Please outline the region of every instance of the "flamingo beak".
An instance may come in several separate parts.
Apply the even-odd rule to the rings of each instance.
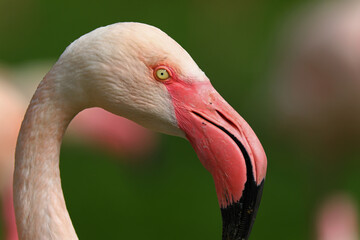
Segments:
[[[185,132],[186,137],[191,143],[204,167],[212,174],[222,215],[223,223],[223,227],[222,240],[241,240],[248,239],[254,222],[259,205],[262,193],[266,171],[267,160],[263,149],[257,137],[250,127],[240,115],[218,94],[209,81],[193,83],[186,83],[178,81],[170,83],[166,86],[172,98],[179,127]]]

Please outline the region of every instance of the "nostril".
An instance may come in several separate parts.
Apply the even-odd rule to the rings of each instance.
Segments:
[[[238,130],[239,132],[239,130],[235,123],[233,122],[222,113],[220,111],[216,110],[215,110],[220,116],[222,118],[229,124],[234,128]]]

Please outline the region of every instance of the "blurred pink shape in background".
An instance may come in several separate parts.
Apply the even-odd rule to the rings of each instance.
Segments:
[[[320,210],[318,212],[316,225],[317,229],[317,240],[359,240],[358,224],[359,224],[357,216],[357,206],[353,199],[349,196],[344,194],[336,194],[326,199],[326,201],[320,206]]]
[[[157,140],[156,136],[152,132],[133,122],[125,118],[119,117],[100,108],[90,108],[79,113],[70,124],[69,130],[77,134],[77,137],[94,145],[99,145],[113,153],[116,153],[124,156],[139,157],[143,156],[151,152],[155,147]]]
[[[14,210],[12,199],[12,175],[14,168],[14,160],[16,141],[21,122],[25,111],[25,101],[13,86],[4,81],[5,76],[0,75],[0,191],[2,202],[2,214],[4,219],[6,240],[17,240],[17,234]]]
[[[272,84],[272,96],[274,105],[273,112],[278,121],[278,126],[282,133],[293,140],[300,151],[305,152],[311,153],[304,158],[311,159],[307,164],[313,184],[309,187],[313,192],[314,198],[322,198],[341,186],[346,179],[348,171],[346,167],[352,161],[358,161],[359,152],[360,126],[360,0],[344,0],[342,1],[323,1],[316,3],[312,3],[300,12],[290,21],[283,33],[279,56],[279,65],[276,69],[275,78]],[[359,240],[358,230],[357,209],[356,205],[349,195],[342,194],[328,198],[320,207],[319,213],[316,219],[317,240]]]
[[[5,239],[8,240],[17,240],[18,238],[16,223],[15,216],[14,208],[13,204],[13,200],[12,187],[9,187],[6,191],[2,193],[2,206],[3,216],[5,227]]]
[[[284,128],[297,139],[302,139],[302,143],[314,149],[313,145],[322,146],[327,150],[332,146],[334,151],[352,144],[360,135],[360,77],[360,1],[325,1],[305,9],[287,27],[284,33],[280,54],[281,61],[275,79],[273,93],[278,109],[278,116]]]

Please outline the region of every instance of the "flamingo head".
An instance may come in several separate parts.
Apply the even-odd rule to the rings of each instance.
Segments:
[[[55,79],[55,84],[60,83],[59,92],[82,108],[97,106],[130,119],[144,126],[157,131],[187,138],[195,150],[204,167],[212,174],[223,219],[223,240],[248,239],[260,200],[266,171],[267,160],[263,149],[256,135],[245,121],[213,88],[209,80],[186,51],[165,33],[155,27],[138,23],[120,23],[97,29],[81,37],[68,47],[46,77]]]

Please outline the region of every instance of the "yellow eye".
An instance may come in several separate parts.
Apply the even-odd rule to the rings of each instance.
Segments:
[[[159,80],[165,80],[169,78],[170,76],[169,72],[165,69],[164,68],[160,68],[156,70],[156,75]]]

